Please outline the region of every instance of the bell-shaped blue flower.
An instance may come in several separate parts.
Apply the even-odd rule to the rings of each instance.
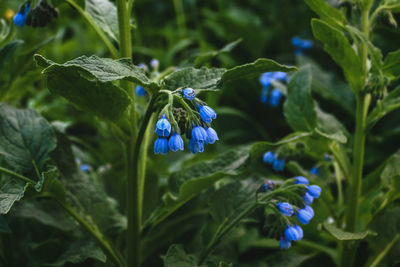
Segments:
[[[89,172],[91,168],[91,166],[87,164],[82,164],[80,167],[81,171],[88,173],[89,173]]]
[[[279,210],[280,210],[283,215],[288,216],[292,216],[294,212],[293,209],[292,205],[286,202],[282,203],[280,202],[276,204],[278,205],[277,206]]]
[[[267,104],[268,100],[269,87],[263,87],[261,91],[261,97],[260,99],[261,103],[265,104],[266,102]]]
[[[169,121],[168,120],[164,114],[162,117],[162,118],[159,119],[156,124],[155,133],[156,133],[160,136],[167,137],[170,135],[171,131],[171,125]]]
[[[156,59],[152,59],[150,62],[151,67],[155,70],[158,70],[159,66],[159,61]]]
[[[316,176],[318,175],[319,171],[317,167],[314,167],[310,169],[310,173]]]
[[[191,153],[195,154],[204,151],[204,142],[195,140],[193,138],[189,140],[188,149]]]
[[[270,180],[268,180],[263,184],[262,184],[258,190],[258,192],[266,192],[266,191],[274,189],[275,184]]]
[[[135,91],[137,96],[145,96],[146,92],[146,91],[142,86],[138,85],[137,87],[136,85],[136,89]]]
[[[300,209],[299,211],[298,209],[298,213],[297,216],[299,220],[302,224],[308,224],[311,219],[313,218],[313,214],[308,211],[309,210],[304,209]]]
[[[273,163],[273,169],[278,172],[283,171],[285,163],[284,160],[275,159],[275,161]]]
[[[273,89],[271,92],[269,101],[269,105],[273,107],[275,107],[279,106],[280,102],[281,102],[282,94],[280,90],[278,89]]]
[[[298,236],[298,240],[296,241],[300,241],[303,237],[303,232],[302,228],[298,225],[296,225],[293,227],[297,230]]]
[[[294,183],[299,184],[303,184],[305,185],[309,184],[309,183],[308,179],[302,176],[298,176],[296,177],[295,178],[296,182]]]
[[[271,78],[273,74],[272,72],[266,72],[261,75],[259,79],[260,83],[263,87],[264,88],[269,88],[271,85]]]
[[[281,237],[280,240],[280,244],[279,242],[280,248],[280,249],[284,250],[288,250],[291,246],[291,242],[286,239],[285,237]]]
[[[314,211],[311,206],[307,205],[306,205],[304,209],[305,210],[311,214],[312,216],[313,218],[314,216]]]
[[[182,90],[183,96],[187,99],[191,101],[193,101],[195,99],[196,95],[193,89],[191,88],[186,88]]]
[[[275,160],[276,159],[275,154],[271,151],[267,151],[263,156],[263,162],[270,164],[272,164]]]
[[[211,123],[213,119],[217,118],[216,117],[216,113],[213,109],[208,106],[198,105],[199,112],[201,117],[203,121],[207,123]]]
[[[173,134],[169,139],[168,144],[169,150],[175,152],[179,150],[183,151],[184,149],[184,143],[182,138],[180,134]]]
[[[279,72],[273,72],[271,76],[271,78],[274,80],[285,81],[289,78],[288,77],[287,73],[278,71]]]
[[[213,144],[218,140],[219,140],[218,136],[216,132],[213,128],[210,127],[206,129],[207,136],[206,141],[205,143],[208,144]]]
[[[154,153],[157,154],[163,154],[163,155],[167,154],[168,150],[168,142],[167,138],[163,137],[158,137],[155,142],[154,147]]]
[[[192,130],[192,139],[198,142],[206,142],[207,140],[207,133],[205,129],[201,126],[194,126]]]
[[[303,195],[303,199],[306,205],[311,205],[313,203],[313,199],[314,199],[310,194],[306,192],[304,196]]]
[[[311,185],[306,188],[308,188],[308,192],[306,193],[310,194],[313,198],[317,198],[319,197],[321,192],[321,188],[317,185]]]
[[[15,26],[23,27],[25,25],[27,16],[29,12],[30,8],[30,2],[29,4],[27,3],[19,9],[18,13],[14,16],[13,21]]]
[[[286,240],[290,242],[293,241],[298,241],[300,237],[300,232],[299,234],[295,227],[291,226],[288,226],[284,231],[284,235]]]
[[[313,44],[314,43],[310,40],[300,39],[302,38],[297,37],[293,37],[292,40],[292,44],[295,49],[295,53],[296,55],[300,55],[303,54],[303,51],[312,48]]]

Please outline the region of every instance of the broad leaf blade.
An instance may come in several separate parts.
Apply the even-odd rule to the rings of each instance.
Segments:
[[[115,41],[119,43],[119,34],[118,23],[117,10],[114,4],[108,0],[85,0],[85,9],[90,15],[94,20],[99,27]]]
[[[26,183],[22,181],[9,176],[0,174],[0,214],[6,214],[8,213],[15,202],[20,200],[24,195],[26,188]]]
[[[333,225],[326,222],[323,225],[326,230],[333,236],[337,239],[340,240],[358,240],[366,238],[368,235],[373,234],[369,231],[367,231],[360,233],[356,233],[346,232],[341,229],[340,229]]]
[[[393,79],[398,79],[400,76],[400,50],[398,50],[394,52],[390,52],[386,57],[384,61],[383,67],[383,71]]]
[[[371,129],[378,121],[389,113],[399,108],[400,108],[400,86],[398,86],[392,91],[382,100],[377,102],[376,106],[375,107],[369,114],[367,118],[367,129]]]
[[[346,24],[346,19],[344,15],[338,10],[332,7],[324,0],[305,0],[306,4],[323,20],[332,25],[338,26],[342,26]]]

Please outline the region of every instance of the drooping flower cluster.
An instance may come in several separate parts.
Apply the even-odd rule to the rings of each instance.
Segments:
[[[35,6],[31,10],[31,1],[27,1],[22,5],[17,13],[14,17],[13,21],[16,26],[22,27],[26,25],[34,27],[43,27],[50,23],[53,18],[58,18],[58,12],[55,8],[48,4],[46,0],[39,0]]]
[[[278,172],[283,171],[285,164],[285,163],[284,159],[280,158],[278,154],[279,153],[275,153],[272,151],[267,151],[263,156],[263,161],[266,163],[271,164],[273,169]]]
[[[172,107],[173,103],[169,103],[162,111],[166,110],[167,115],[164,113],[157,123],[154,131],[159,135],[154,145],[154,154],[165,154],[169,151],[175,152],[179,150],[184,150],[184,142],[180,133],[185,132],[186,136],[189,140],[188,145],[188,150],[195,154],[204,151],[204,145],[213,144],[219,139],[217,133],[210,125],[213,119],[216,119],[216,113],[213,109],[197,98],[195,92],[192,88],[187,88],[168,93],[173,97],[169,99],[178,98],[183,107],[175,110],[181,110],[180,112],[172,113]]]
[[[30,10],[31,5],[30,1],[28,1],[21,6],[18,11],[15,15],[13,19],[14,25],[16,26],[23,27],[26,23],[26,19],[28,14]]]
[[[302,55],[306,49],[307,51],[313,47],[313,41],[299,38],[299,37],[296,36],[292,38],[291,43],[295,50],[295,55]]]
[[[283,96],[281,91],[277,88],[270,90],[271,86],[273,86],[273,81],[288,82],[289,78],[287,74],[283,72],[266,72],[261,75],[259,80],[261,85],[262,85],[261,96],[261,102],[264,103],[268,104],[272,107],[276,107],[280,104],[282,97]]]

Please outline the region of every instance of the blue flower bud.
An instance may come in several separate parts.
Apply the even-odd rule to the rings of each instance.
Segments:
[[[216,118],[216,112],[211,108],[207,106],[198,105],[198,110],[199,108],[200,115],[204,122],[209,123],[210,123],[213,121],[211,120]]]
[[[187,99],[191,101],[193,101],[195,99],[196,95],[193,89],[191,88],[186,88],[182,90],[183,96]]]
[[[261,99],[260,97],[261,103],[265,103],[264,104],[268,102],[268,96],[269,88],[265,87],[263,87],[261,91]]]
[[[207,134],[206,130],[203,127],[199,126],[194,126],[192,130],[192,138],[194,141],[201,142],[206,142],[207,140]]]
[[[91,167],[91,166],[86,164],[82,164],[80,167],[81,171],[88,173],[90,171]]]
[[[278,205],[277,206],[283,215],[288,216],[292,216],[294,212],[293,209],[292,205],[286,202],[282,203],[280,202],[276,204]]]
[[[170,138],[168,142],[168,146],[171,151],[175,152],[179,150],[183,151],[184,149],[184,143],[182,138],[180,134],[173,134]]]
[[[325,161],[330,162],[331,160],[331,158],[329,154],[324,154],[324,157]]]
[[[269,180],[268,180],[263,184],[262,184],[258,190],[258,192],[266,192],[266,191],[274,189],[274,185],[275,186],[273,182]]]
[[[171,131],[171,125],[165,115],[163,115],[161,119],[158,120],[156,124],[155,133],[156,133],[160,136],[167,137],[170,135]]]
[[[292,45],[296,48],[303,50],[309,49],[312,48],[313,44],[314,43],[310,40],[302,39],[298,37],[293,37],[292,40]]]
[[[305,184],[305,185],[309,184],[309,183],[308,179],[302,176],[297,176],[296,178],[295,176],[296,182],[294,183],[299,184]]]
[[[278,172],[283,171],[285,163],[284,160],[275,159],[275,161],[273,163],[273,169]]]
[[[271,78],[275,80],[286,81],[288,77],[287,73],[278,71],[279,72],[273,72],[271,76]]]
[[[280,90],[278,89],[273,89],[271,92],[270,98],[269,102],[270,106],[275,107],[279,106],[282,96],[282,94]]]
[[[321,188],[317,185],[313,185],[306,187],[308,188],[308,192],[306,192],[314,198],[318,198],[319,197],[321,192]]]
[[[152,59],[150,63],[151,67],[156,70],[158,70],[159,66],[159,61],[156,59]]]
[[[213,144],[218,140],[219,140],[218,136],[216,132],[213,128],[210,127],[206,129],[207,137],[206,142],[204,143],[209,144]]]
[[[299,211],[298,209],[298,213],[297,216],[299,220],[302,224],[308,224],[311,219],[313,218],[313,214],[311,214],[308,210],[304,209],[300,209]]]
[[[298,234],[298,241],[300,241],[303,237],[303,232],[302,228],[298,225],[296,225],[293,227],[297,230]]]
[[[146,92],[146,91],[142,86],[138,85],[137,87],[136,85],[136,95],[139,96],[145,96]]]
[[[15,26],[23,27],[25,25],[27,16],[29,12],[30,8],[30,4],[26,3],[24,7],[23,5],[15,16],[14,15],[13,21]]]
[[[319,171],[317,167],[314,167],[310,169],[310,173],[316,176],[318,175]]]
[[[161,153],[161,154],[165,155],[168,151],[168,142],[167,138],[163,137],[158,137],[155,142],[154,147],[154,153],[157,154]]]
[[[267,73],[263,73],[260,77],[259,80],[261,85],[265,88],[269,88],[271,84],[271,82],[272,72],[265,72]]]
[[[266,152],[263,156],[263,161],[266,163],[270,164],[274,163],[275,159],[276,159],[275,154],[271,151]]]
[[[188,149],[191,153],[195,154],[204,151],[204,142],[195,140],[193,138],[189,140]]]
[[[138,66],[146,71],[148,70],[148,68],[146,64],[142,63],[141,62]]]
[[[280,244],[279,242],[280,248],[280,249],[285,250],[289,249],[291,246],[291,242],[286,240],[284,237],[281,237],[280,240]]]
[[[304,209],[305,210],[311,214],[312,216],[313,218],[314,216],[314,211],[311,206],[307,205],[306,205]]]
[[[306,192],[304,196],[303,195],[303,199],[306,205],[311,205],[313,203],[313,199],[314,199],[310,194]]]
[[[300,236],[300,234],[293,226],[289,226],[284,230],[284,234],[285,238],[288,242],[295,241],[299,240]]]

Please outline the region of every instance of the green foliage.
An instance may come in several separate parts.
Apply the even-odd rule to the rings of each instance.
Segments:
[[[85,10],[93,19],[100,28],[111,38],[116,42],[120,41],[119,40],[119,33],[117,17],[117,10],[114,4],[107,0],[85,0]]]
[[[346,23],[346,19],[344,15],[338,10],[330,6],[326,1],[322,0],[306,0],[305,3],[316,13],[317,13],[320,18],[328,23],[337,27],[343,27]]]
[[[368,116],[367,121],[367,129],[371,129],[378,121],[389,113],[399,108],[400,106],[400,86],[398,87],[397,87],[386,96],[383,100],[379,100],[375,107],[370,113]]]
[[[370,231],[366,231],[361,233],[354,233],[346,232],[339,228],[333,225],[328,223],[324,223],[323,225],[326,230],[333,236],[337,239],[340,240],[358,240],[366,238],[371,233]]]

